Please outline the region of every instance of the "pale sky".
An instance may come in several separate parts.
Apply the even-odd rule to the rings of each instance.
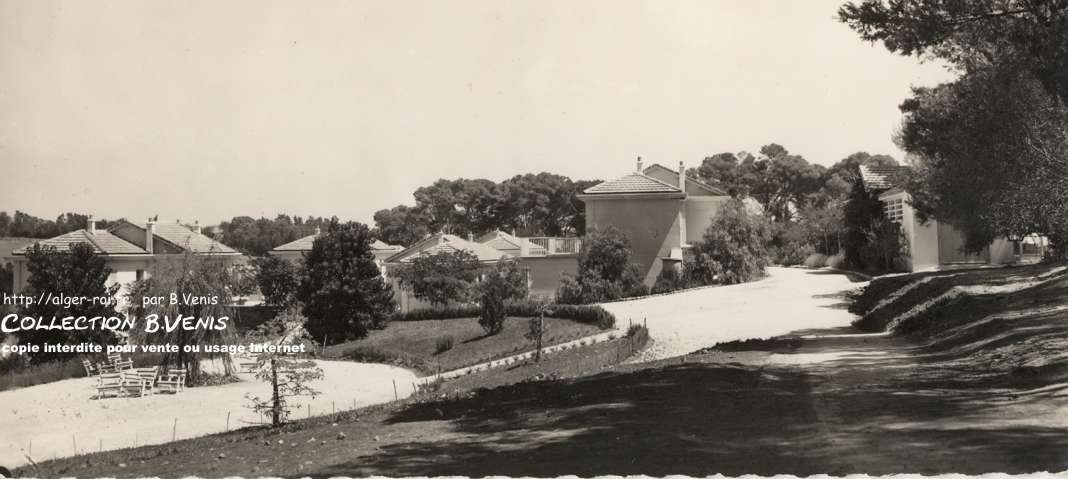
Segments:
[[[724,151],[755,151],[764,143],[777,142],[812,162],[828,165],[858,150],[903,156],[891,141],[910,85],[933,85],[952,78],[941,66],[892,55],[881,46],[866,43],[833,16],[843,0],[553,1],[430,1],[0,0],[0,210],[21,210],[47,218],[68,211],[135,219],[151,216],[210,224],[238,215],[309,214],[370,222],[374,210],[411,203],[414,189],[441,177],[502,179],[521,173],[547,171],[579,179],[616,177],[632,171],[636,156],[673,167],[682,161],[695,168],[705,156]]]

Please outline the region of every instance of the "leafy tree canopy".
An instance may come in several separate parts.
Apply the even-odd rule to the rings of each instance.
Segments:
[[[393,244],[410,245],[429,234],[444,232],[463,236],[469,234],[479,235],[494,229],[515,230],[522,235],[544,235],[557,236],[573,234],[582,235],[585,227],[584,206],[575,196],[597,181],[574,181],[566,177],[549,173],[516,175],[500,183],[484,179],[440,179],[432,184],[418,188],[414,193],[415,206],[403,205],[375,212],[376,232],[383,241]]]
[[[882,41],[888,50],[910,56],[932,55],[946,60],[964,72],[984,69],[994,64],[1012,64],[1013,70],[1028,70],[1049,94],[1063,101],[1068,93],[1068,2],[1061,0],[995,0],[973,1],[919,0],[863,0],[847,2],[838,12],[839,19],[855,30],[865,41]]]
[[[412,262],[396,269],[396,275],[403,287],[409,289],[415,297],[439,306],[444,306],[451,302],[464,302],[471,299],[473,285],[478,276],[481,266],[476,257],[467,251],[459,250],[451,252],[444,252],[416,257]]]
[[[306,326],[308,331],[317,341],[339,342],[365,337],[370,327],[380,327],[395,308],[392,289],[382,276],[370,247],[374,238],[367,226],[356,222],[340,223],[334,219],[323,234],[316,239],[311,250],[305,257],[305,271],[297,295],[303,306],[302,312],[308,319]]]
[[[41,294],[64,295],[70,297],[99,298],[114,298],[118,290],[118,285],[107,286],[107,280],[112,271],[108,268],[104,259],[96,254],[88,243],[77,243],[70,246],[69,251],[58,251],[53,247],[32,246],[27,251],[28,284],[23,294],[32,296]],[[33,329],[14,333],[21,343],[46,344],[75,344],[86,342],[101,344],[114,344],[117,339],[111,331],[98,329],[74,330],[43,330]],[[104,317],[118,316],[113,304],[91,303],[68,307],[47,302],[36,303],[21,307],[19,313],[24,316],[44,317],[47,321],[53,317],[62,318],[68,316]],[[39,363],[62,358],[64,354],[48,353],[43,351],[30,357],[32,362]]]

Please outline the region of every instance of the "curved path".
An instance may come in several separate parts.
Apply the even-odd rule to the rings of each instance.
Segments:
[[[135,398],[90,399],[95,395],[95,378],[80,378],[0,392],[0,464],[9,468],[27,463],[27,454],[35,461],[75,455],[75,445],[80,453],[170,442],[173,434],[179,439],[226,431],[229,413],[229,428],[234,429],[258,423],[261,417],[249,409],[246,394],[269,397],[269,387],[249,374],[241,373],[241,382],[217,386],[187,389],[176,395],[164,394]],[[416,375],[409,370],[387,365],[348,362],[316,361],[324,372],[324,379],[310,384],[321,393],[314,399],[302,397],[295,400],[302,408],[292,414],[298,419],[309,414],[317,415],[394,400],[394,380],[398,397],[404,398],[411,394]]]
[[[616,316],[617,327],[626,330],[630,321],[637,323],[646,321],[653,343],[633,360],[638,362],[658,360],[686,354],[721,342],[783,335],[797,330],[848,326],[854,318],[845,308],[844,294],[865,284],[852,282],[847,275],[826,269],[814,270],[808,269],[771,267],[767,278],[756,282],[728,286],[703,288],[636,300],[602,304],[604,308]]]

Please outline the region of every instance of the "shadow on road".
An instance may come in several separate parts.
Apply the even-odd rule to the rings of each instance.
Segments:
[[[700,354],[685,364],[603,374],[578,380],[529,383],[478,392],[474,397],[411,406],[388,420],[392,425],[446,420],[457,435],[446,440],[404,443],[383,447],[375,454],[318,471],[312,476],[351,475],[487,475],[536,476],[618,474],[774,474],[857,473],[1024,472],[1068,469],[1068,429],[1029,420],[1026,404],[988,386],[982,377],[923,360],[924,349],[900,339],[874,335],[845,335],[841,329],[816,333],[800,347],[769,355],[761,364],[700,363]]]

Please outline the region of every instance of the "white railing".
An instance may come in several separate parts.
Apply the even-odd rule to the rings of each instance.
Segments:
[[[562,254],[575,254],[581,252],[581,239],[574,237],[531,237],[529,238],[522,238],[527,240],[521,248],[521,256],[546,256]]]

